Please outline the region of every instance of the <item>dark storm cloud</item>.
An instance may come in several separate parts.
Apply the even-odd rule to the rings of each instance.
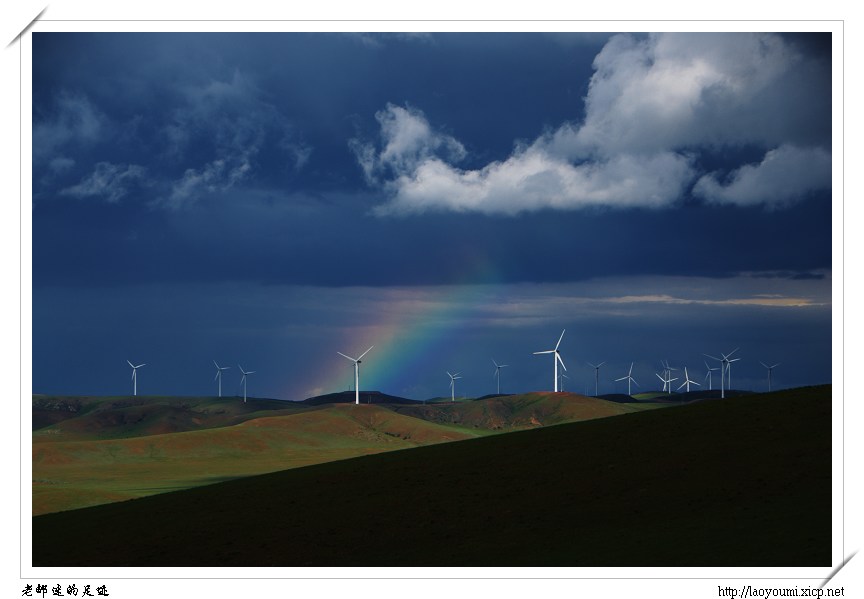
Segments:
[[[189,281],[229,279],[331,286],[573,280],[642,273],[729,276],[742,271],[805,271],[830,267],[830,168],[821,83],[827,59],[804,44],[775,36],[744,36],[734,49],[720,36],[436,34],[418,36],[310,34],[39,34],[34,35],[34,283],[110,285],[137,281]],[[384,218],[423,206],[442,208],[421,218]],[[794,244],[783,241],[789,231],[806,231]],[[790,79],[803,76],[796,95],[789,92]],[[783,91],[790,114],[776,108]],[[764,214],[765,203],[783,208]],[[752,125],[733,124],[736,114]],[[570,211],[574,201],[588,210]]]

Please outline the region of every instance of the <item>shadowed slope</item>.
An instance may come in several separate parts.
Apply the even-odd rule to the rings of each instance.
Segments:
[[[470,566],[829,566],[831,561],[831,389],[826,386],[684,406],[346,460],[131,501],[33,518],[33,566],[302,566]]]

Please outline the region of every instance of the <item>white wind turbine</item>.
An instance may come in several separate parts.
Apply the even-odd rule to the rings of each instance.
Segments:
[[[599,378],[599,370],[601,366],[605,364],[605,361],[595,365],[589,362],[586,363],[595,369],[595,397],[598,396]]]
[[[771,392],[771,390],[772,370],[776,367],[780,365],[780,363],[775,364],[771,366],[769,366],[763,362],[759,362],[768,370],[768,391]]]
[[[740,358],[729,359],[730,357],[738,348],[737,348],[727,355],[723,357],[726,358],[726,370],[728,379],[727,380],[727,389],[731,390],[731,363],[740,360]]]
[[[222,372],[231,368],[229,367],[219,367],[217,363],[213,359],[213,362],[216,368],[216,375],[214,380],[218,380],[218,395],[220,398],[222,397],[221,392]]]
[[[238,363],[238,367],[242,374],[241,380],[241,384],[243,384],[244,392],[244,404],[247,400],[247,376],[256,372],[257,371],[250,371],[248,372],[243,370],[242,367]]]
[[[451,394],[451,402],[455,402],[455,380],[463,378],[458,373],[452,374],[447,371],[447,373],[451,380],[450,382]]]
[[[663,391],[667,390],[668,385],[668,394],[671,395],[671,383],[674,381],[679,379],[676,378],[671,378],[671,372],[667,370],[664,370],[664,376],[662,377],[656,373],[655,374],[664,384]]]
[[[570,377],[563,373],[559,373],[558,378],[559,376],[559,389],[562,393],[564,390],[564,384],[563,379],[570,379],[568,378]]]
[[[562,333],[554,349],[536,352],[533,351],[534,355],[547,354],[554,354],[554,358],[553,362],[554,366],[553,381],[554,387],[554,391],[558,393],[558,363],[560,362],[562,367],[566,372],[566,368],[560,356],[559,347],[566,328]]]
[[[728,354],[729,355],[721,353],[722,359],[704,353],[705,356],[722,363],[721,364],[721,398],[725,398],[725,385],[726,373],[729,368],[729,364],[730,362],[729,357],[739,349],[737,348]],[[739,360],[737,357],[733,362]],[[731,376],[730,378],[730,384],[731,382]]]
[[[500,369],[509,366],[505,364],[503,365],[498,365],[496,361],[493,358],[492,361],[495,366],[495,371],[493,375],[497,380],[497,394],[501,395],[500,394]]]
[[[355,404],[359,405],[359,364],[361,363],[362,359],[374,346],[371,346],[356,359],[340,352],[336,352],[340,355],[354,362],[355,374]]]
[[[133,395],[137,396],[137,369],[146,365],[144,363],[137,365],[133,365],[127,358],[127,362],[132,369],[133,394]]]
[[[707,371],[707,373],[705,379],[708,380],[709,384],[709,391],[713,390],[712,389],[712,374],[711,376],[712,371],[716,371],[720,369],[718,368],[720,367],[712,368],[707,364],[708,363],[703,361],[705,364]]]
[[[694,384],[698,386],[702,385],[697,382],[693,381],[689,379],[689,375],[686,367],[684,368],[685,374],[685,380],[683,384],[678,387],[678,391],[679,390],[686,385],[686,392],[689,393],[690,391],[690,384]]]
[[[628,381],[628,395],[631,395],[631,382],[636,384],[639,386],[637,382],[633,379],[632,374],[633,362],[631,362],[630,368],[626,376],[615,380],[616,382],[626,380]]]
[[[671,377],[672,372],[679,369],[670,366],[668,360],[664,360],[660,362],[664,367],[664,377],[668,378]],[[667,391],[666,387],[666,383],[664,383],[663,391]],[[671,387],[667,390],[671,393]],[[677,379],[671,379],[676,381]]]

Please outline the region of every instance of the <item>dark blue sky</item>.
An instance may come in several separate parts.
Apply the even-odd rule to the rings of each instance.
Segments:
[[[773,374],[778,388],[831,381],[831,34],[258,34],[33,33],[33,391],[42,393],[123,394],[132,389],[127,359],[140,364],[139,392],[150,394],[215,394],[213,359],[233,367],[225,376],[225,392],[237,393],[238,363],[251,370],[250,395],[294,399],[349,388],[352,365],[335,352],[356,355],[375,345],[365,360],[360,387],[418,398],[449,394],[446,370],[463,372],[457,392],[477,396],[494,391],[492,359],[511,365],[502,372],[504,392],[551,388],[551,360],[530,353],[550,348],[566,327],[561,350],[571,378],[564,387],[584,391],[594,375],[584,362],[608,361],[601,373],[601,392],[626,389],[613,383],[635,360],[634,377],[650,388],[664,358],[704,379],[703,355],[739,349],[732,385],[757,390],[765,386],[765,363],[782,363]]]

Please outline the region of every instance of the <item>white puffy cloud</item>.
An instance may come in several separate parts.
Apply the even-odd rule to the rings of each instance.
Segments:
[[[419,109],[390,105],[375,115],[382,132],[379,146],[354,140],[350,143],[369,184],[381,186],[389,192],[389,201],[375,210],[379,215],[417,214],[429,210],[470,211],[511,215],[545,208],[578,209],[592,206],[660,208],[678,203],[699,175],[694,166],[701,151],[756,146],[769,151],[761,166],[739,165],[725,185],[711,175],[700,178],[696,195],[710,201],[778,205],[793,201],[814,190],[830,187],[830,154],[824,148],[830,141],[830,117],[830,71],[812,59],[802,56],[779,35],[748,33],[718,34],[672,34],[643,36],[621,35],[612,37],[596,57],[582,123],[564,123],[527,145],[517,145],[509,157],[470,171],[453,165],[467,156],[464,146],[455,138],[435,131]],[[787,171],[807,163],[812,170],[788,178]]]
[[[801,148],[790,145],[783,145],[766,153],[761,163],[744,165],[734,171],[722,182],[716,173],[702,176],[693,188],[693,194],[710,202],[734,204],[743,206],[762,204],[773,206],[788,204],[801,199],[815,191],[831,188],[831,155],[821,148]]]
[[[130,186],[143,182],[146,172],[145,168],[138,165],[118,165],[106,162],[99,162],[92,173],[86,177],[78,184],[62,190],[60,195],[67,195],[80,198],[85,197],[100,197],[108,203],[116,203],[128,193]]]
[[[380,152],[376,152],[375,145],[352,140],[350,146],[355,153],[368,181],[375,182],[380,175],[402,176],[412,172],[426,162],[440,156],[448,160],[457,162],[466,156],[466,151],[463,145],[451,136],[434,131],[423,113],[415,108],[398,106],[388,103],[384,110],[377,112],[375,117],[380,126],[382,148]]]
[[[683,187],[692,177],[692,169],[686,157],[672,153],[660,153],[647,156],[622,154],[608,160],[574,165],[540,150],[532,148],[515,154],[503,162],[494,162],[479,170],[459,170],[438,159],[425,160],[409,174],[403,175],[388,185],[393,193],[392,201],[376,209],[380,215],[420,213],[429,210],[473,211],[481,213],[515,215],[521,212],[545,209],[569,209],[606,206],[663,207],[677,200]]]

